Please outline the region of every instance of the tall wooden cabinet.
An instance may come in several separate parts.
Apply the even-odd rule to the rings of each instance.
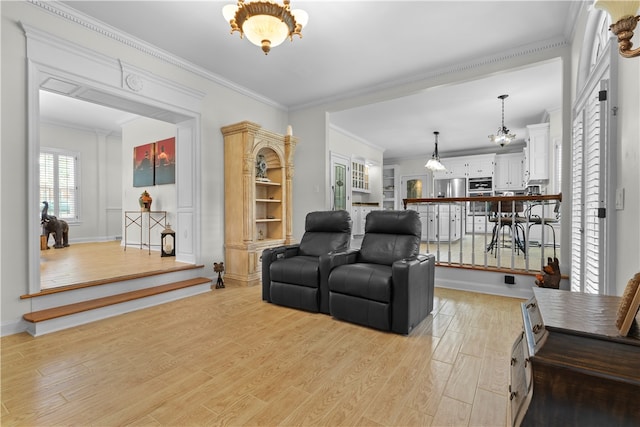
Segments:
[[[250,286],[261,284],[261,263],[260,259],[263,249],[292,243],[292,197],[293,159],[297,138],[290,135],[282,135],[262,129],[260,125],[246,121],[221,128],[224,137],[225,165],[225,283],[232,285]]]

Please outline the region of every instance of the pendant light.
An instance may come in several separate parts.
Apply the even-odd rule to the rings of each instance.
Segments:
[[[506,128],[504,122],[504,101],[509,95],[506,94],[498,96],[498,99],[501,99],[502,103],[502,124],[495,135],[489,135],[490,140],[497,145],[503,146],[507,145],[515,139],[516,135],[509,133],[509,129]]]
[[[425,165],[425,169],[426,168],[434,172],[441,172],[446,171],[446,167],[441,163],[438,153],[438,138],[439,132],[434,130],[435,140],[435,150],[432,155],[432,156]]]

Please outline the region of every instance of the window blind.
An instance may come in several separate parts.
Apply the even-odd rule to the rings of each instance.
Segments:
[[[78,219],[78,183],[77,168],[78,155],[74,153],[51,150],[42,150],[40,154],[40,202],[49,202],[49,207],[48,214],[69,221],[74,221]]]
[[[598,214],[602,198],[601,161],[602,157],[601,138],[604,121],[601,115],[601,103],[598,99],[599,86],[592,93],[588,98],[585,108],[585,158],[584,163],[586,168],[584,176],[584,244],[585,249],[584,268],[584,293],[600,293],[601,271],[601,257],[604,253],[601,249],[601,219]]]
[[[582,184],[583,162],[583,111],[579,111],[574,118],[572,137],[572,193],[571,228],[571,251],[572,255],[571,268],[571,290],[575,292],[582,292],[582,261],[584,257],[582,241],[583,237],[582,211],[583,213],[582,198],[583,193]]]

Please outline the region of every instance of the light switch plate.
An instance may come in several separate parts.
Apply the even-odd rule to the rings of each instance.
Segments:
[[[615,206],[616,210],[623,210],[624,208],[624,188],[618,188],[617,190],[616,188],[615,199]]]

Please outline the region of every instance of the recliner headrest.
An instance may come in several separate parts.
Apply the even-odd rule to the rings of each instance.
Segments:
[[[305,222],[305,232],[339,232],[350,233],[352,224],[350,214],[344,210],[339,210],[337,211],[321,211],[311,212],[307,214]]]
[[[368,214],[366,218],[365,229],[365,233],[401,234],[414,235],[420,238],[422,227],[419,215],[416,211],[412,210],[394,211],[381,211],[373,211]]]
[[[305,223],[305,232],[301,240],[299,247],[299,255],[314,256],[319,256],[334,251],[343,251],[348,249],[351,236],[351,219],[348,211],[324,211],[312,212],[307,215]]]

